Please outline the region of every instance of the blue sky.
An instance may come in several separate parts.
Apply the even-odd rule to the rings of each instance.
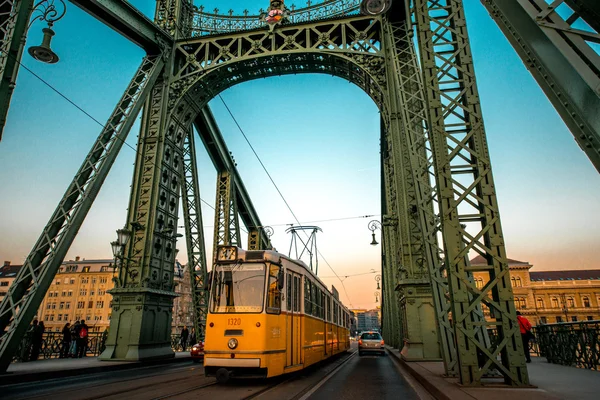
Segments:
[[[255,80],[231,88],[221,94],[300,222],[318,225],[324,230],[318,236],[319,272],[325,282],[339,288],[345,303],[369,308],[375,305],[373,293],[376,286],[373,274],[350,276],[344,279],[345,292],[330,267],[340,276],[360,274],[380,268],[379,247],[369,246],[371,236],[366,224],[380,215],[379,170],[379,114],[371,99],[357,87],[341,79],[324,75],[301,75]],[[536,270],[551,269],[600,268],[600,250],[597,245],[600,234],[600,177],[573,139],[569,131],[479,1],[469,0],[465,4],[508,256],[534,265]],[[17,263],[24,261],[100,131],[100,127],[22,67],[0,146],[0,258]],[[102,123],[106,121],[143,57],[143,51],[69,3],[66,17],[56,24],[52,46],[60,58],[59,64],[43,65],[25,54],[22,63]],[[135,156],[133,149],[124,147],[67,257],[111,258],[110,242],[116,237],[114,231],[124,225]],[[278,250],[288,253],[291,237],[285,233],[286,225],[295,221],[218,97],[210,104],[263,223],[274,227],[273,241]],[[201,198],[214,205],[215,171],[203,148],[198,147]],[[268,0],[255,1],[216,0],[199,2],[209,8],[256,11],[268,5]],[[203,205],[208,250],[212,244],[213,209]],[[40,44],[42,24],[38,22],[30,30],[27,46]],[[151,18],[154,11],[153,1],[130,1]],[[126,142],[135,148],[139,125],[135,126]],[[180,261],[185,261],[185,247],[180,240]]]

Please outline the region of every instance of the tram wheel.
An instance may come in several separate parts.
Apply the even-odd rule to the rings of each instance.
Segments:
[[[216,371],[216,378],[219,383],[223,384],[227,382],[230,378],[230,373],[227,369],[223,368],[221,368]]]

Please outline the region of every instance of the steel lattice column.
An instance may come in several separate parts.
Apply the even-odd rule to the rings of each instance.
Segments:
[[[383,120],[386,132],[387,148],[390,156],[387,167],[391,173],[387,184],[395,188],[395,201],[388,204],[397,218],[397,247],[393,250],[399,253],[397,269],[397,280],[395,289],[399,295],[402,326],[402,357],[408,360],[438,360],[441,356],[436,325],[435,308],[430,285],[425,245],[429,243],[424,236],[425,229],[421,227],[421,219],[417,218],[419,206],[417,173],[426,173],[425,167],[418,163],[422,158],[411,157],[410,135],[423,136],[424,114],[419,120],[419,115],[409,114],[408,96],[414,91],[420,90],[420,86],[413,87],[400,78],[406,71],[401,69],[398,59],[402,48],[413,45],[404,29],[393,30],[390,24],[385,18],[382,25],[383,48],[386,55],[387,90],[386,105]]]
[[[220,245],[240,246],[239,222],[237,210],[234,184],[231,173],[224,171],[218,174],[217,181],[214,236],[213,249],[213,261],[216,256],[216,248]]]
[[[183,183],[182,169],[184,140],[191,126],[193,113],[189,106],[181,104],[174,110],[169,110],[168,81],[161,81],[156,84],[145,106],[138,144],[134,175],[126,226],[132,229],[132,237],[125,249],[126,258],[119,272],[118,282],[110,292],[113,296],[113,308],[110,329],[105,351],[101,354],[100,359],[142,360],[173,357],[170,340],[173,300],[176,295],[173,282],[178,212],[181,187]]]
[[[425,122],[427,118],[421,73],[412,39],[414,34],[406,26],[405,22],[392,22],[385,20],[383,26],[387,36],[394,42],[387,42],[393,63],[394,76],[402,106],[401,111],[405,135],[402,145],[411,166],[407,173],[414,188],[408,192],[410,203],[410,211],[409,215],[413,240],[413,250],[416,261],[429,277],[430,289],[422,285],[420,290],[426,294],[431,290],[434,311],[442,356],[447,374],[453,375],[456,364],[456,360],[452,328],[448,316],[450,305],[446,298],[447,286],[441,261],[442,250],[439,246],[436,235],[439,230],[438,217],[435,213],[437,209],[437,195],[430,182],[435,180],[429,132],[426,128]]]
[[[85,218],[122,146],[151,88],[163,69],[164,63],[161,57],[146,57],[83,163],[18,274],[0,305],[0,332],[6,332],[0,339],[0,371],[5,371],[12,360],[12,356],[38,309],[53,279]]]
[[[190,127],[185,138],[183,152],[182,174],[184,178],[182,188],[182,201],[188,258],[188,266],[191,282],[192,298],[194,314],[193,313],[194,326],[197,338],[204,337],[208,299],[208,292],[204,289],[207,276],[207,267],[201,205],[201,201],[196,159],[194,133],[192,127]]]
[[[1,140],[13,91],[16,84],[17,77],[21,59],[26,40],[27,31],[34,1],[32,0],[3,0],[0,5],[0,118],[0,140]]]
[[[513,298],[498,208],[474,71],[462,1],[456,0],[414,0],[414,16],[418,34],[419,53],[423,70],[439,199],[441,222],[456,347],[460,382],[465,385],[480,385],[483,377],[494,367],[503,375],[505,383],[516,386],[528,385],[528,378]],[[477,309],[482,303],[489,307],[493,318],[487,325],[496,327],[498,340],[492,344],[481,343],[478,339],[479,327],[486,323],[478,320]],[[476,271],[488,272],[491,280],[481,289],[477,288],[469,275]],[[469,252],[482,255],[487,261],[487,265],[480,267],[469,266]]]

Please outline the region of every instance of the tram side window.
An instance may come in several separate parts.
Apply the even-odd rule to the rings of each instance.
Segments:
[[[311,282],[307,279],[305,278],[304,299],[305,299],[304,304],[304,305],[305,311],[304,309],[305,314],[310,315],[312,314],[311,292]]]
[[[300,289],[301,285],[300,284],[300,278],[295,276],[294,277],[294,311],[300,312],[300,293],[301,295]]]
[[[333,323],[336,324],[338,323],[338,308],[337,304],[334,303],[333,314]]]
[[[281,304],[281,294],[280,290],[278,286],[278,280],[281,267],[276,265],[271,265],[269,269],[268,286],[267,285],[268,290],[267,309],[266,308],[267,313],[276,314],[280,314]]]
[[[286,289],[286,309],[288,312],[292,311],[292,276],[291,274],[287,274]]]
[[[331,298],[328,296],[326,296],[326,320],[329,322],[331,322]]]

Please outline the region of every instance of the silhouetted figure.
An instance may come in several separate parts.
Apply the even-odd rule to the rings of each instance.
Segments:
[[[63,328],[62,333],[63,336],[62,341],[62,345],[60,353],[60,358],[68,358],[71,342],[71,330],[70,323],[67,322]]]
[[[79,330],[80,324],[79,320],[76,320],[74,324],[72,325],[71,330],[71,341],[69,351],[69,357],[73,358],[77,357],[77,345],[79,334]]]
[[[86,352],[87,350],[89,329],[84,320],[82,319],[80,323],[79,329],[79,333],[77,339],[77,357],[80,358],[86,356]]]
[[[185,351],[187,346],[187,342],[189,334],[189,332],[187,326],[184,326],[184,327],[181,332],[181,341],[182,351]]]
[[[38,359],[40,352],[42,344],[43,339],[43,335],[45,328],[43,322],[39,322],[39,323],[37,319],[33,321],[33,326],[31,330],[32,336],[31,338],[32,342],[30,361],[34,361]]]

